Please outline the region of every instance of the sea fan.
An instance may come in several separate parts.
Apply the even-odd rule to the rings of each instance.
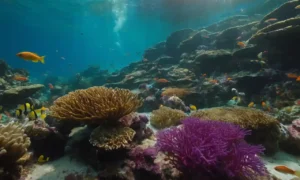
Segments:
[[[264,149],[262,146],[254,146],[247,144],[243,137],[250,134],[250,131],[243,130],[238,126],[228,123],[216,121],[202,120],[195,118],[188,118],[182,121],[183,125],[179,127],[175,127],[161,131],[157,135],[157,141],[156,146],[158,150],[167,153],[170,157],[173,164],[183,175],[186,179],[203,178],[216,179],[224,177],[231,178],[238,178],[249,179],[254,178],[260,175],[265,175],[266,169],[263,163],[257,155],[262,153]]]

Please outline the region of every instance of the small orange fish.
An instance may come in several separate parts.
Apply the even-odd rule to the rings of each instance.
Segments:
[[[16,75],[18,76],[14,76],[13,80],[14,78],[14,80],[24,82],[28,81],[28,78],[23,76],[20,76]]]
[[[298,177],[300,177],[300,171],[295,171],[285,166],[281,165],[282,166],[278,166],[274,167],[275,170],[282,173],[290,174],[294,175]]]
[[[261,104],[262,107],[266,107],[266,103],[263,101]]]
[[[4,113],[7,117],[11,117],[11,115],[8,111],[4,111]]]
[[[298,99],[294,101],[295,105],[300,105],[300,99]]]
[[[50,89],[53,89],[54,87],[50,82],[48,85]]]
[[[208,81],[213,84],[217,84],[218,82],[218,80],[214,79]]]
[[[299,75],[296,79],[297,83],[298,82],[300,81],[300,77]]]
[[[251,108],[255,106],[254,102],[250,102],[248,105],[249,108]]]
[[[278,19],[276,18],[271,18],[267,20],[264,22],[267,23],[278,21]]]
[[[293,79],[297,79],[298,77],[298,75],[294,73],[287,73],[287,77]]]
[[[164,78],[161,78],[157,79],[159,78],[154,78],[154,80],[158,83],[168,83],[169,81],[168,80]]]
[[[246,46],[247,45],[243,42],[239,41],[238,43],[237,41],[237,45],[241,48],[245,48]]]
[[[36,63],[40,62],[44,64],[45,62],[44,60],[45,56],[40,56],[34,53],[30,52],[21,52],[17,54],[17,56],[25,60],[26,60]]]

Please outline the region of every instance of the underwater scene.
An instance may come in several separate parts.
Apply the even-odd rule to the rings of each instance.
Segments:
[[[0,50],[0,180],[300,180],[300,0],[77,0],[0,0],[1,39]]]

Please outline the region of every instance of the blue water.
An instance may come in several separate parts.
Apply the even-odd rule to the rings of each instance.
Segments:
[[[113,71],[121,68],[132,62],[138,61],[142,59],[142,55],[144,50],[165,39],[170,33],[183,28],[196,28],[213,23],[233,14],[242,14],[241,9],[244,10],[256,4],[243,1],[239,3],[225,0],[219,1],[204,1],[199,0],[197,6],[195,4],[183,3],[180,4],[178,0],[174,0],[172,4],[165,3],[168,0],[155,0],[151,1],[139,0],[113,0],[109,1],[93,0],[42,0],[2,0],[0,3],[0,18],[1,22],[0,35],[1,42],[0,47],[0,58],[6,60],[13,68],[25,68],[30,72],[31,76],[40,79],[47,75],[63,76],[67,77],[76,74],[91,65],[100,65],[101,69],[106,69]],[[21,51],[29,51],[46,56],[46,64],[35,63],[27,62],[16,57],[16,53]],[[185,16],[188,12],[194,12],[189,15]]]

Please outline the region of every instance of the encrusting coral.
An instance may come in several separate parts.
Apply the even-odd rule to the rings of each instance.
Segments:
[[[172,126],[174,126],[180,124],[180,121],[186,117],[188,116],[183,112],[184,111],[168,108],[170,107],[162,106],[157,110],[154,110],[150,118],[150,122],[154,127],[159,129],[166,128]]]
[[[217,121],[202,120],[195,118],[188,118],[182,121],[183,125],[179,127],[174,127],[161,131],[157,135],[157,142],[156,146],[158,150],[165,153],[169,156],[171,165],[172,164],[182,173],[183,179],[256,179],[257,176],[263,176],[267,174],[267,170],[258,155],[262,153],[264,147],[249,145],[244,139],[245,136],[250,134],[250,131],[241,129],[239,126],[229,123]]]
[[[31,144],[30,139],[25,133],[24,135],[24,131],[22,127],[16,124],[9,124],[5,126],[0,126],[0,167],[3,166],[10,164],[13,164],[24,155],[27,151],[27,149],[30,145]]]
[[[252,130],[252,134],[246,138],[247,141],[256,144],[262,144],[266,149],[265,153],[270,153],[271,154],[277,151],[278,147],[278,142],[281,136],[279,123],[276,118],[271,116],[267,114],[262,111],[254,109],[239,107],[231,108],[218,107],[212,108],[207,109],[199,110],[191,114],[191,117],[195,117],[208,120],[216,120],[220,121],[229,122],[238,125],[243,128],[250,130]]]
[[[184,88],[166,88],[162,93],[163,96],[176,96],[180,98],[182,98],[191,93],[192,92],[188,89]]]
[[[112,150],[122,148],[126,148],[133,139],[135,132],[134,130],[128,127],[124,127],[108,128],[100,126],[93,130],[93,131],[90,137],[90,143],[99,148],[107,150]]]
[[[218,120],[232,123],[237,124],[243,128],[251,128],[255,129],[259,128],[263,126],[277,125],[278,124],[277,119],[267,114],[262,111],[254,109],[240,107],[230,108],[216,107],[218,108],[212,108],[201,110],[196,111],[191,114],[191,117],[196,117],[204,119]]]
[[[133,94],[130,90],[124,89],[100,87],[92,87],[87,89],[81,90],[77,90],[59,98],[55,101],[53,106],[50,108],[53,117],[63,120],[72,120],[90,122],[100,123],[106,120],[117,120],[122,117],[138,109],[142,105],[143,101],[139,99],[137,95]]]

